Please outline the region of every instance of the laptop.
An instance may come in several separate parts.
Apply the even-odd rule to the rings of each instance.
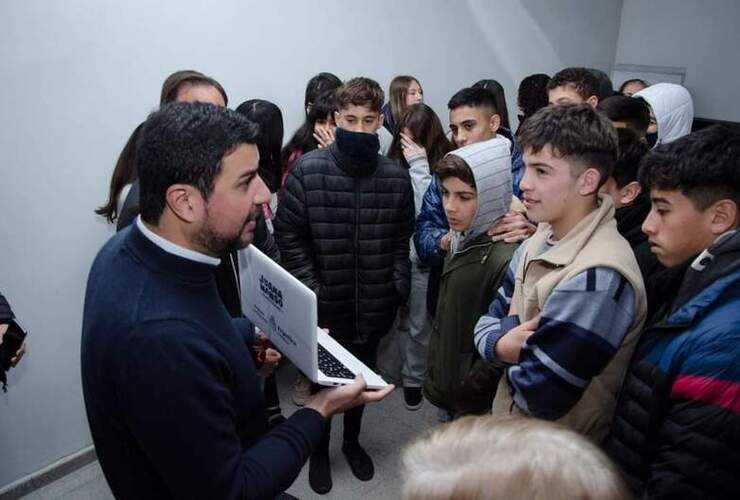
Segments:
[[[357,374],[362,374],[369,389],[382,389],[388,385],[381,377],[354,356],[323,330],[318,327],[317,300],[315,293],[300,281],[254,246],[254,244],[239,252],[241,299],[244,314],[264,333],[281,353],[286,356],[313,382],[321,385],[336,386],[351,384]]]

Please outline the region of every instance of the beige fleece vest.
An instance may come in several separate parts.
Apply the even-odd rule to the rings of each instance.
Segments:
[[[606,436],[616,404],[616,396],[620,388],[629,362],[645,320],[647,306],[643,280],[631,247],[617,230],[612,199],[608,196],[599,199],[600,206],[576,225],[565,237],[549,249],[546,245],[546,239],[551,233],[550,224],[541,224],[530,240],[518,263],[510,314],[518,313],[522,323],[540,314],[552,290],[561,283],[590,268],[605,267],[613,269],[627,279],[635,293],[635,318],[620,348],[602,372],[592,379],[579,400],[558,422],[590,438],[599,444]],[[513,402],[510,385],[507,377],[502,377],[493,404],[492,411],[494,415],[523,413]]]

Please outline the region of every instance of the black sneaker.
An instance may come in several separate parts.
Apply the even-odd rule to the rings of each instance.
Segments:
[[[314,454],[310,456],[309,465],[309,484],[314,492],[322,495],[327,493],[333,488],[329,460],[329,456],[326,454]]]
[[[374,476],[374,466],[372,460],[362,447],[357,443],[351,443],[345,442],[342,447],[342,451],[344,454],[352,471],[356,478],[362,481],[370,481]]]
[[[404,403],[407,410],[413,411],[417,410],[421,407],[423,402],[422,391],[420,387],[403,387],[404,399]]]

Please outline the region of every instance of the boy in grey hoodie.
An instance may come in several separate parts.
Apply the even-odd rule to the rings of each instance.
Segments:
[[[478,317],[486,310],[500,284],[512,255],[517,245],[499,241],[494,243],[487,234],[488,228],[507,213],[512,199],[510,144],[507,139],[499,136],[489,140],[463,147],[450,153],[434,167],[440,181],[443,205],[450,227],[450,249],[445,261],[441,279],[438,306],[434,320],[429,349],[428,370],[424,385],[424,392],[427,399],[453,416],[472,413],[486,413],[490,409],[500,373],[497,369],[481,361],[474,347],[473,330]]]
[[[657,83],[635,93],[633,97],[641,97],[649,104],[651,111],[651,123],[647,135],[648,141],[652,147],[672,142],[690,133],[694,116],[693,102],[690,94],[687,89],[680,85],[671,83]]]

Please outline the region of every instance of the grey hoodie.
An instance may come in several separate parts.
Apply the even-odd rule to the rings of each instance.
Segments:
[[[651,107],[657,123],[657,140],[655,146],[672,142],[690,133],[694,116],[693,102],[688,90],[680,85],[671,83],[659,83],[650,86],[634,94],[634,97],[643,97]]]
[[[478,207],[472,223],[469,229],[463,232],[452,231],[449,256],[464,250],[469,242],[488,230],[491,226],[508,212],[512,199],[512,187],[510,141],[503,136],[497,136],[489,140],[469,145],[453,151],[447,154],[457,156],[465,161],[472,171],[476,186]]]

